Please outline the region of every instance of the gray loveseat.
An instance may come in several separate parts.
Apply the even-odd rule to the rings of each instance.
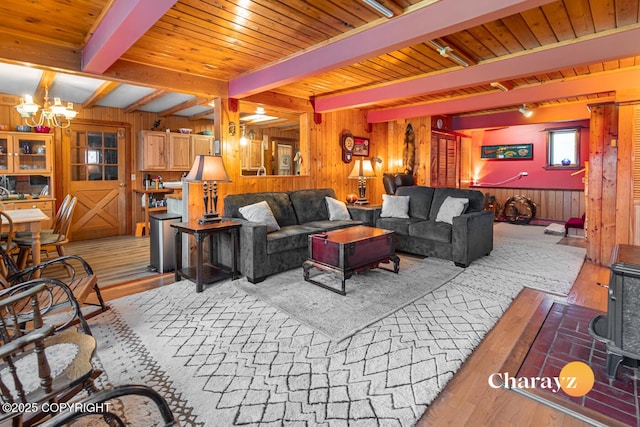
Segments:
[[[466,267],[473,261],[485,255],[489,255],[493,248],[493,213],[482,210],[484,196],[480,191],[449,188],[436,188],[421,186],[403,186],[397,188],[395,196],[409,196],[409,218],[382,217],[376,216],[376,227],[392,230],[396,233],[396,250],[450,260],[459,266]],[[448,196],[469,199],[469,205],[462,215],[454,217],[452,223],[435,222],[441,205]]]
[[[352,220],[330,220],[324,196],[336,198],[334,190],[329,188],[301,190],[288,192],[268,192],[227,195],[224,199],[224,218],[242,223],[239,234],[240,247],[239,270],[252,283],[260,282],[272,274],[301,266],[308,256],[308,235],[362,224],[364,220],[364,212],[356,209],[350,209]],[[266,200],[281,229],[267,234],[267,226],[261,223],[249,222],[240,215],[239,208]],[[220,235],[221,239],[218,245],[218,259],[225,265],[230,265],[230,242],[228,236]]]

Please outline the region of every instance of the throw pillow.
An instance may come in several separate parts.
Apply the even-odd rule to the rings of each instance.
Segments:
[[[396,196],[384,194],[382,196],[383,200],[381,213],[380,216],[381,217],[408,218],[410,196]]]
[[[329,214],[329,221],[346,220],[350,220],[351,216],[345,203],[331,197],[325,196],[325,199],[327,206]]]
[[[448,196],[441,205],[436,218],[436,222],[444,222],[452,224],[453,217],[461,215],[467,207],[469,202],[469,198],[456,198]]]
[[[244,206],[239,209],[240,214],[247,220],[251,222],[262,223],[266,224],[268,233],[279,230],[281,229],[271,210],[267,202],[265,200],[254,204]]]

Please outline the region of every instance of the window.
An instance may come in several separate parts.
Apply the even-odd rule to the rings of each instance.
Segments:
[[[548,161],[547,166],[551,168],[578,168],[580,164],[580,157],[579,159],[580,147],[579,141],[580,131],[579,127],[578,128],[562,129],[548,130]]]

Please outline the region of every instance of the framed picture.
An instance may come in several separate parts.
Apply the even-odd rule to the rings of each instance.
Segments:
[[[279,158],[279,169],[289,169],[291,164],[289,155],[281,155]]]
[[[486,159],[515,160],[518,159],[533,159],[533,144],[518,144],[516,145],[503,145],[481,146],[481,158]]]
[[[360,156],[369,157],[369,139],[362,137],[354,137],[354,146],[352,152],[353,156]]]

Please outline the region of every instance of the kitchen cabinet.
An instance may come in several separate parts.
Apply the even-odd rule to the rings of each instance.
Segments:
[[[247,144],[241,147],[242,170],[247,170],[256,171],[263,166],[263,158],[264,154],[263,147],[263,140],[249,140]]]
[[[191,135],[191,142],[190,146],[191,150],[191,156],[190,161],[192,165],[197,155],[210,155],[214,154],[213,145],[213,136],[203,135]]]
[[[144,171],[188,171],[192,165],[190,151],[191,139],[189,134],[149,131],[141,131],[139,135],[138,153],[139,163],[139,170]]]
[[[51,159],[52,147],[52,135],[48,134],[41,134],[22,132],[0,132],[0,174],[13,174],[20,175],[43,174],[50,174],[52,171],[52,163]]]

